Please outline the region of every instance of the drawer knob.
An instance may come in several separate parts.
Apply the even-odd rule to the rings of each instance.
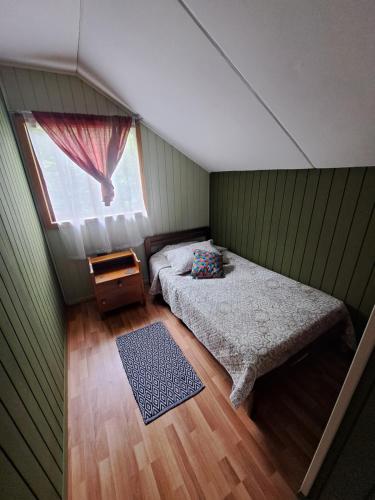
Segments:
[[[118,287],[122,287],[123,286],[123,282],[120,280],[117,282],[118,286]]]
[[[101,302],[102,305],[106,305],[106,303],[107,303],[105,299],[102,299]]]

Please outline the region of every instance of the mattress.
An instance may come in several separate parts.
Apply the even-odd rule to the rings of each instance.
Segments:
[[[226,277],[219,279],[194,279],[189,275],[175,275],[160,251],[149,260],[152,279],[151,293],[161,292],[174,315],[181,319],[199,340],[224,367],[232,378],[233,385],[230,397],[232,403],[236,408],[248,397],[257,378],[279,366],[338,323],[342,321],[344,335],[347,343],[353,347],[355,343],[355,336],[349,314],[343,302],[323,292],[262,267],[231,252],[227,252],[230,263],[224,267]]]

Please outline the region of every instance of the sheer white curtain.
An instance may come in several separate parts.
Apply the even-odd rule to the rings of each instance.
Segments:
[[[145,208],[142,191],[135,126],[131,128],[122,157],[112,177],[115,192],[115,196],[110,206],[105,206],[102,200],[101,185],[69,159],[34,120],[27,118],[27,127],[29,136],[42,171],[55,216],[67,254],[70,258],[83,259],[90,255],[119,250],[131,246],[137,246],[143,243],[144,237],[152,233],[150,222]]]

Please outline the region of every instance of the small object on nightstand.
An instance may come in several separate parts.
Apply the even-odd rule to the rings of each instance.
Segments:
[[[88,262],[98,308],[101,314],[107,311],[135,302],[145,302],[145,298],[143,278],[141,270],[140,262],[133,249],[123,251],[104,255],[96,257],[89,257]]]

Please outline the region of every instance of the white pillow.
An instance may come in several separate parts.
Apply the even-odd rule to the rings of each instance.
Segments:
[[[208,241],[198,242],[179,248],[167,251],[165,254],[175,274],[183,274],[191,271],[193,263],[194,257],[194,250],[198,249],[216,253],[220,253],[220,251],[212,244],[212,240],[206,240]]]
[[[186,246],[188,246],[195,243],[194,241],[189,241],[191,242],[184,242],[176,244],[171,245],[167,245],[164,247],[158,252],[156,253],[166,256],[166,253],[169,251],[180,248]]]

